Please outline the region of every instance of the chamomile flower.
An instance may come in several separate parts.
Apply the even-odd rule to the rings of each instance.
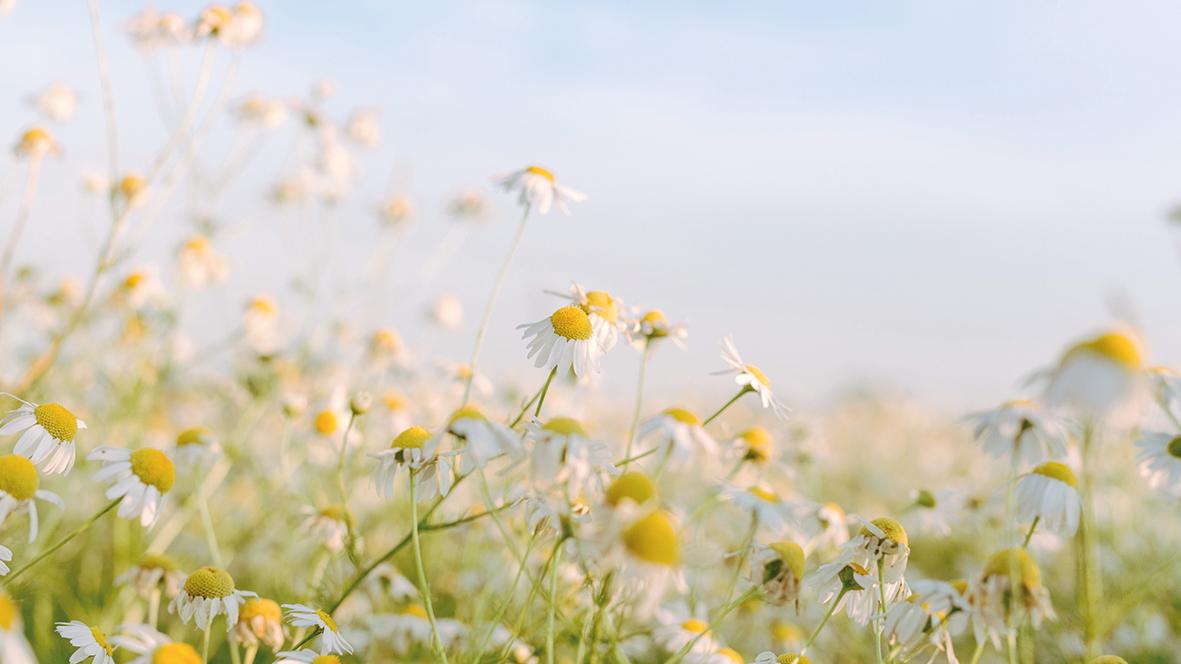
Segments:
[[[804,579],[805,567],[805,552],[799,544],[791,541],[781,540],[765,545],[757,546],[750,555],[748,579],[754,586],[760,589],[762,599],[769,604],[780,606],[790,603],[796,603],[798,608],[800,585]]]
[[[285,635],[280,606],[272,600],[261,598],[250,598],[241,606],[237,622],[229,635],[232,640],[250,647],[256,647],[261,643],[275,652],[281,647],[285,639]]]
[[[528,425],[527,438],[531,443],[527,452],[530,462],[531,477],[536,486],[565,485],[569,497],[573,498],[583,493],[588,487],[593,486],[601,493],[605,476],[614,475],[617,471],[611,460],[611,452],[606,444],[591,438],[578,420],[558,415],[543,423],[535,419]]]
[[[781,403],[773,392],[770,381],[764,373],[757,367],[743,361],[731,337],[727,337],[723,340],[721,357],[725,363],[729,365],[729,369],[714,373],[721,374],[734,374],[736,382],[744,392],[753,392],[757,394],[761,401],[763,408],[772,410],[776,416],[782,419],[787,416],[789,409]]]
[[[1018,463],[1025,464],[1037,463],[1048,458],[1060,457],[1065,454],[1069,430],[1065,420],[1054,414],[1045,410],[1036,402],[1025,400],[1008,401],[994,410],[977,413],[968,417],[975,422],[973,434],[985,452],[994,458],[1007,459],[1015,456]]]
[[[209,630],[215,618],[221,614],[226,615],[227,632],[237,623],[240,608],[247,598],[258,597],[255,593],[237,589],[234,580],[230,574],[221,568],[205,565],[189,575],[180,591],[169,604],[169,613],[177,613],[185,625],[191,621],[201,630]]]
[[[1081,417],[1114,417],[1121,420],[1135,413],[1148,387],[1143,368],[1144,349],[1138,335],[1128,330],[1113,330],[1075,344],[1064,352],[1057,365],[1048,372],[1049,380],[1046,390],[1046,400],[1052,406],[1068,407]]]
[[[465,442],[457,452],[457,466],[460,473],[466,474],[478,468],[482,468],[491,460],[502,455],[519,460],[523,453],[523,447],[519,434],[506,426],[490,420],[475,406],[467,405],[453,413],[447,430]]]
[[[1030,522],[1036,519],[1047,530],[1066,536],[1073,536],[1078,527],[1082,506],[1075,475],[1069,467],[1059,462],[1049,461],[1036,466],[1031,472],[1020,477],[1016,485],[1016,516],[1020,522]]]
[[[684,586],[680,570],[682,560],[681,553],[680,536],[676,522],[670,513],[662,510],[655,510],[621,523],[611,549],[602,559],[608,563],[613,563],[626,583],[620,599],[634,603],[637,615],[642,616],[648,615],[659,603],[670,586]]]
[[[711,653],[719,647],[709,631],[708,615],[699,607],[697,611],[692,611],[683,603],[679,602],[670,606],[666,606],[658,611],[656,617],[658,624],[653,632],[653,636],[666,653],[677,653],[692,641],[693,645],[687,653],[691,659]]]
[[[119,634],[111,637],[110,641],[120,648],[137,655],[126,664],[200,664],[202,660],[194,647],[184,642],[178,642],[150,626],[141,624],[124,626]]]
[[[887,606],[901,600],[908,594],[904,575],[909,555],[908,536],[902,525],[893,519],[883,517],[864,524],[859,534],[843,545],[835,559],[820,566],[809,582],[820,594],[821,602],[826,604],[840,598],[836,611],[844,609],[851,619],[860,625],[866,625],[879,611],[880,597],[884,596]],[[842,594],[842,589],[846,584],[844,577],[849,575],[846,569],[852,570],[852,579],[859,588]]]
[[[14,449],[15,454],[27,457],[46,474],[68,473],[75,463],[75,439],[78,431],[86,428],[86,423],[60,404],[54,403],[37,404],[18,399],[23,404],[0,420],[0,435],[21,434]]]
[[[1144,432],[1136,444],[1139,451],[1137,457],[1139,473],[1152,488],[1181,498],[1181,436],[1156,432]]]
[[[186,577],[178,568],[177,562],[167,555],[147,553],[142,556],[137,564],[131,567],[115,580],[116,585],[131,585],[140,596],[147,598],[156,593],[160,593],[169,598],[175,597]]]
[[[647,474],[637,471],[631,471],[620,474],[608,485],[604,495],[605,502],[612,507],[616,507],[628,501],[637,506],[642,505],[653,499],[657,493],[656,483]]]
[[[982,642],[986,637],[999,649],[1003,638],[1012,625],[1022,625],[1027,615],[1036,630],[1046,620],[1054,620],[1056,616],[1051,604],[1048,592],[1041,584],[1041,573],[1036,563],[1026,550],[1018,548],[1000,550],[990,558],[981,575],[968,589],[967,598],[972,610],[973,625],[977,642]],[[1014,585],[1020,587],[1021,596],[1019,600],[1011,597]],[[1015,611],[1019,614],[1009,622],[1011,611]],[[1018,577],[1012,581],[1013,573]]]
[[[61,147],[48,131],[40,127],[32,127],[22,134],[12,150],[17,157],[32,159],[39,159],[50,154],[60,155],[62,151]]]
[[[329,551],[333,553],[338,553],[343,550],[349,530],[350,516],[341,506],[331,506],[320,509],[310,506],[305,506],[301,509],[305,519],[301,526],[301,531],[317,540]]]
[[[730,441],[731,447],[737,451],[737,455],[743,460],[757,464],[764,464],[772,459],[775,451],[774,438],[767,428],[759,426],[755,426],[741,432]]]
[[[214,250],[209,240],[204,235],[198,234],[190,237],[182,244],[177,253],[177,264],[179,273],[183,282],[188,286],[197,288],[212,284],[224,282],[229,276],[229,263],[225,258]]]
[[[66,84],[58,82],[49,84],[36,95],[30,99],[31,104],[46,118],[55,122],[66,122],[72,117],[77,107],[78,97],[76,91]]]
[[[94,664],[114,664],[114,647],[107,639],[106,635],[99,628],[90,626],[80,621],[57,622],[55,631],[76,649],[70,658],[70,664],[75,664],[89,660]]]
[[[0,590],[0,660],[6,664],[37,664],[37,659],[24,634],[20,608],[5,591]]]
[[[87,458],[92,461],[101,461],[107,465],[94,475],[97,482],[112,482],[106,493],[108,499],[122,499],[118,511],[119,516],[126,519],[138,519],[143,527],[151,527],[159,517],[163,499],[175,482],[175,467],[170,458],[162,451],[152,448],[141,448],[134,451],[103,446],[92,451]]]
[[[234,112],[242,123],[262,129],[273,129],[282,125],[288,118],[288,107],[282,100],[269,98],[257,93],[251,93],[246,96],[238,103]]]
[[[453,480],[451,460],[448,454],[439,454],[437,450],[438,438],[422,427],[412,426],[397,434],[388,449],[370,456],[378,460],[378,465],[374,472],[372,481],[380,497],[392,498],[399,469],[405,467],[409,472],[418,473],[418,498],[428,499],[436,495],[447,496]]]
[[[527,358],[534,360],[535,367],[556,370],[558,374],[564,375],[571,371],[579,378],[598,372],[602,348],[594,336],[593,324],[585,311],[577,306],[565,306],[558,309],[551,315],[537,322],[518,326],[523,331],[523,339],[527,340]]]
[[[269,354],[277,350],[280,343],[280,334],[278,326],[279,318],[279,310],[274,300],[263,294],[250,299],[243,317],[243,324],[247,343],[256,352],[260,354]]]
[[[320,632],[321,646],[320,651],[324,654],[347,654],[353,652],[353,647],[342,635],[335,620],[327,612],[301,604],[284,604],[283,608],[287,614],[287,621],[293,626],[299,628],[314,628]]]
[[[718,445],[705,429],[700,419],[694,413],[682,408],[674,407],[666,409],[659,414],[642,422],[639,426],[638,433],[641,439],[649,439],[665,451],[657,454],[668,454],[669,458],[684,461],[701,454],[711,458],[718,452]]]
[[[623,303],[606,291],[596,290],[586,290],[579,284],[574,282],[568,293],[549,291],[550,293],[566,299],[573,305],[581,308],[588,316],[592,326],[592,333],[604,353],[609,351],[616,345],[620,334],[626,332],[628,326],[622,317]]]
[[[787,506],[780,495],[771,487],[759,484],[746,487],[740,487],[732,485],[723,485],[720,491],[720,495],[754,516],[760,524],[774,528],[781,526],[787,516]]]
[[[663,312],[656,309],[652,309],[645,312],[632,322],[629,336],[633,345],[642,350],[656,341],[668,339],[684,351],[687,347],[688,327],[682,323],[671,323]]]
[[[952,533],[952,521],[962,507],[963,497],[961,492],[949,489],[935,491],[920,489],[913,492],[911,504],[903,517],[909,529],[924,535],[939,537],[945,537]]]
[[[432,303],[428,311],[428,316],[431,321],[443,329],[451,330],[459,327],[463,320],[464,313],[462,301],[457,296],[449,294],[439,295]]]
[[[753,664],[811,664],[811,660],[807,657],[801,654],[791,653],[786,653],[776,656],[773,652],[765,651],[758,654],[755,659]]]
[[[370,616],[367,621],[367,627],[374,637],[390,644],[391,648],[398,653],[407,653],[416,647],[431,647],[433,643],[432,628],[426,611],[422,605],[412,602],[394,613],[383,613]],[[465,634],[465,626],[457,620],[445,618],[436,618],[439,638],[446,650]]]
[[[220,453],[221,449],[220,443],[210,430],[204,427],[194,427],[181,431],[177,436],[173,456],[182,467],[195,466],[201,464]]]
[[[961,591],[951,584],[937,581],[921,580],[915,582],[911,587],[912,592],[906,601],[898,603],[888,609],[884,626],[884,632],[890,645],[913,655],[921,648],[930,646],[937,652],[941,651],[947,653],[949,662],[956,661],[951,637],[964,631],[970,617],[970,608]]]
[[[557,182],[552,172],[539,166],[532,165],[518,171],[496,178],[496,182],[502,186],[505,191],[518,194],[518,204],[531,208],[536,208],[540,214],[546,214],[554,204],[564,214],[569,214],[569,202],[581,202],[586,199],[585,195],[562,185]]]
[[[64,506],[62,499],[55,493],[45,490],[39,489],[40,478],[33,463],[25,457],[13,454],[0,456],[0,524],[4,523],[12,513],[23,510],[27,512],[29,519],[29,543],[34,542],[38,532],[38,513],[34,499],[40,499],[55,505],[60,508]]]

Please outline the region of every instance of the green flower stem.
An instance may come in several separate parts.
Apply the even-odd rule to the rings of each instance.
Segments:
[[[632,420],[629,430],[622,469],[625,473],[630,462],[634,442],[641,414],[646,372],[651,347],[650,342],[645,341],[640,362],[638,382]]]
[[[742,388],[728,401],[720,408],[703,422],[701,426],[705,426],[709,424],[717,418],[733,404],[746,394],[755,391],[749,385]]]
[[[559,568],[561,563],[563,538],[556,546],[550,572],[549,605],[547,615],[546,640],[546,664],[553,664],[555,652],[555,616],[557,605],[557,599]]]
[[[840,604],[844,597],[850,590],[843,586],[842,588],[822,619],[809,637],[800,651],[801,655],[805,654],[807,650],[815,641]]]
[[[1023,541],[1022,548],[1027,549],[1034,533],[1038,525],[1040,520],[1040,516],[1036,516],[1026,534]]]
[[[539,417],[551,383],[555,376],[557,371],[556,365],[550,372],[542,388],[537,401],[534,413],[534,418]]]
[[[668,660],[666,664],[678,664],[706,634],[715,629],[722,621],[726,617],[736,608],[751,598],[758,595],[760,591],[756,586],[752,588],[724,606],[717,616],[710,624],[707,629],[699,633],[691,640],[684,645],[673,657]]]
[[[85,522],[33,559],[14,571],[5,578],[5,583],[10,584],[34,566],[57,551],[70,541],[90,528],[103,516],[112,510],[121,502],[123,498],[117,498],[108,504]]]
[[[412,545],[420,590],[423,597],[425,608],[431,628],[434,652],[444,664],[448,662],[446,651],[440,638],[433,606],[429,582],[425,571],[419,534],[419,529],[417,509],[417,471],[412,470],[409,475],[409,497],[412,521],[411,529]]]

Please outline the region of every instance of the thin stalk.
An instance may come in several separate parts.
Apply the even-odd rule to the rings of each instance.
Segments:
[[[211,624],[203,630],[202,662],[202,664],[208,664],[209,658],[209,652],[211,629]]]
[[[337,486],[342,509],[345,515],[347,552],[351,562],[355,565],[358,561],[356,539],[351,512],[348,503],[348,494],[344,474],[347,457],[349,436],[354,427],[357,416],[356,412],[350,410],[350,416],[342,437],[336,470]]]
[[[1025,536],[1023,541],[1022,548],[1027,549],[1038,524],[1040,520],[1040,516],[1036,516],[1032,523]]]
[[[412,524],[411,529],[412,545],[420,590],[423,597],[425,610],[431,627],[433,646],[436,655],[446,664],[448,659],[439,634],[431,596],[431,590],[424,566],[419,531],[417,508],[417,471],[411,471],[409,497],[411,512]]]
[[[223,560],[210,512],[208,508],[208,500],[205,491],[199,491],[197,502],[202,522],[204,532],[211,557],[215,565],[219,567],[224,567]]]
[[[534,413],[534,418],[539,417],[542,408],[550,386],[557,372],[557,367],[555,366],[550,372],[542,388],[537,401]]]
[[[1079,559],[1082,588],[1081,598],[1084,623],[1084,640],[1088,660],[1098,655],[1099,642],[1097,609],[1101,604],[1102,592],[1101,585],[1102,581],[1098,567],[1094,512],[1092,455],[1095,442],[1094,426],[1089,423],[1084,425],[1081,453],[1082,474],[1080,484],[1080,491],[1083,502],[1082,522],[1079,535],[1081,549]]]
[[[650,352],[650,343],[645,341],[641,357],[635,402],[625,450],[625,458],[622,469],[626,472],[630,459],[641,413],[646,371]]]
[[[736,608],[749,599],[755,596],[760,592],[757,587],[753,587],[745,593],[727,604],[711,622],[707,629],[697,634],[693,639],[688,642],[671,658],[667,662],[667,664],[678,664],[706,634],[713,631],[719,623]]]
[[[563,540],[560,540],[555,550],[550,572],[549,605],[547,615],[546,642],[546,664],[553,664],[555,651],[555,616],[557,604],[558,576],[562,553],[562,546]]]
[[[744,386],[728,401],[702,423],[702,427],[708,425],[742,397],[749,392],[753,392],[753,388],[748,386]]]
[[[10,584],[31,568],[61,548],[70,541],[90,528],[103,516],[112,510],[121,502],[123,498],[117,498],[104,507],[73,531],[51,546],[36,557],[15,570],[5,578],[5,583]]]
[[[813,644],[836,610],[845,595],[849,592],[848,588],[843,587],[836,597],[820,622],[811,634],[800,651],[800,655],[804,655],[809,647]]]
[[[879,600],[879,608],[878,615],[875,619],[875,646],[876,660],[878,664],[882,664],[883,660],[882,649],[882,636],[884,628],[886,599],[885,601],[883,562],[879,557],[876,562],[878,580]]]

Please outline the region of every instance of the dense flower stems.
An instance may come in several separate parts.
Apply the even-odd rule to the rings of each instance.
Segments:
[[[485,651],[487,644],[493,633],[495,628],[512,602],[513,596],[526,569],[529,554],[536,540],[537,535],[535,531],[530,537],[507,594],[500,606],[496,611],[481,639],[477,645],[473,657],[473,661],[480,661]]]
[[[45,550],[36,557],[15,570],[3,579],[6,584],[10,584],[31,568],[55,552],[77,536],[83,533],[96,523],[99,519],[119,505],[123,498],[117,498],[109,503],[77,528]]]
[[[446,649],[442,643],[439,633],[433,606],[432,595],[428,579],[424,566],[419,532],[417,502],[417,470],[412,470],[409,474],[409,499],[411,511],[411,525],[412,547],[420,592],[423,598],[425,609],[431,628],[434,653],[444,664],[448,661]]]
[[[522,238],[529,219],[531,206],[526,204],[515,235],[509,250],[498,272],[491,292],[482,315],[469,365],[470,372],[466,378],[461,406],[466,405],[469,401],[472,384],[476,375],[481,348],[485,337],[494,306],[501,290],[508,271]]]

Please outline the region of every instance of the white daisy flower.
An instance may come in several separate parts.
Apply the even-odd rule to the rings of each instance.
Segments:
[[[57,622],[55,631],[77,649],[70,658],[70,664],[76,664],[89,659],[94,664],[114,664],[113,652],[114,648],[105,635],[99,628],[89,626],[80,621]]]
[[[1181,497],[1181,436],[1155,432],[1145,432],[1136,444],[1139,451],[1137,456],[1139,473],[1153,489],[1159,490],[1177,497]]]
[[[901,524],[894,519],[882,517],[865,523],[859,534],[843,545],[835,559],[821,566],[808,581],[818,591],[822,604],[841,598],[836,611],[844,608],[848,617],[864,627],[879,611],[880,597],[884,595],[886,604],[890,605],[905,598],[909,592],[904,577],[909,554],[908,536]],[[842,577],[848,575],[847,568],[852,571],[852,579],[860,588],[841,594],[846,582]],[[877,570],[881,564],[881,583]]]
[[[320,509],[310,506],[304,506],[301,511],[304,516],[304,520],[301,525],[301,531],[317,540],[329,551],[333,553],[338,553],[344,549],[349,529],[349,522],[350,516],[341,506],[331,506]]]
[[[783,525],[788,516],[788,507],[778,493],[773,489],[764,485],[754,485],[743,488],[731,485],[722,485],[719,492],[722,497],[731,501],[740,508],[757,516],[759,523],[770,528],[777,528]]]
[[[528,359],[533,359],[536,367],[548,370],[554,369],[563,376],[571,371],[579,378],[599,371],[599,361],[603,350],[594,336],[593,324],[584,310],[577,306],[563,306],[548,317],[534,323],[519,325],[517,329],[524,330],[522,338],[527,340]]]
[[[194,427],[183,431],[177,436],[172,457],[184,468],[199,467],[218,455],[221,451],[221,445],[215,436],[206,427]]]
[[[683,408],[673,407],[664,410],[659,414],[646,420],[639,425],[638,432],[640,439],[652,438],[657,446],[665,449],[670,459],[683,461],[693,459],[699,454],[703,455],[707,458],[716,458],[718,445],[705,429],[700,419],[693,413]]]
[[[197,627],[204,631],[209,630],[215,618],[220,614],[226,615],[227,632],[237,623],[240,607],[248,597],[257,597],[256,593],[237,589],[231,575],[221,568],[206,566],[198,569],[189,575],[177,596],[173,598],[168,607],[169,613],[177,613],[186,625],[191,619]]]
[[[912,494],[913,501],[903,517],[909,529],[924,535],[943,537],[950,535],[952,531],[952,521],[960,512],[963,506],[964,496],[961,491],[950,489],[934,491],[919,489]]]
[[[415,602],[404,607],[396,613],[382,613],[369,616],[366,620],[366,626],[371,635],[390,645],[393,651],[399,653],[407,653],[415,647],[433,647],[433,634],[427,613],[423,606]],[[466,634],[467,628],[464,624],[454,619],[444,618],[435,618],[439,637],[444,649],[448,649]]]
[[[349,654],[353,653],[353,647],[343,636],[340,632],[336,622],[327,612],[301,604],[284,604],[283,608],[287,613],[287,621],[296,628],[316,628],[320,633],[322,654]]]
[[[177,253],[177,266],[181,279],[186,285],[196,288],[223,282],[228,278],[230,269],[227,259],[215,251],[206,236],[197,234],[188,238],[180,247]]]
[[[618,572],[621,583],[619,601],[633,604],[637,617],[642,618],[651,614],[660,603],[670,588],[684,590],[685,582],[680,569],[682,559],[678,527],[672,515],[662,509],[639,514],[636,518],[621,522],[606,551],[596,557],[596,561]]]
[[[12,397],[21,402],[21,406],[0,419],[0,435],[21,434],[14,449],[15,453],[28,458],[46,474],[68,473],[75,463],[75,439],[78,431],[87,428],[85,423],[64,407],[56,403],[36,404]]]
[[[763,651],[756,656],[753,664],[811,664],[811,660],[807,657],[803,655],[794,653],[785,653],[781,655],[777,655],[770,651]]]
[[[439,453],[437,449],[439,438],[422,427],[412,426],[397,435],[388,449],[370,456],[378,460],[378,465],[373,474],[372,481],[379,496],[390,499],[394,494],[398,468],[406,467],[409,472],[418,472],[417,496],[421,499],[429,499],[436,495],[445,496],[449,493],[453,481],[451,460],[448,453]]]
[[[29,101],[44,117],[55,122],[66,122],[72,117],[77,107],[78,97],[74,89],[64,83],[56,82],[48,85]]]
[[[243,323],[246,340],[251,349],[260,354],[266,355],[276,351],[280,345],[279,312],[277,305],[273,299],[264,295],[257,295],[250,300],[243,316]]]
[[[986,453],[997,459],[1007,459],[1015,455],[1019,464],[1034,464],[1049,458],[1064,456],[1069,435],[1069,427],[1064,419],[1043,409],[1037,402],[1026,400],[1016,400],[1007,402],[994,410],[977,413],[968,417],[975,422],[974,436]]]
[[[13,552],[8,548],[0,544],[0,576],[5,576],[10,572],[10,568],[7,563],[11,562],[13,558]]]
[[[1031,522],[1036,519],[1047,530],[1066,536],[1073,536],[1078,528],[1082,505],[1075,475],[1069,467],[1059,462],[1049,461],[1036,466],[1031,472],[1020,477],[1016,485],[1016,518],[1022,522]]]
[[[681,601],[657,611],[656,619],[658,624],[653,631],[653,637],[667,653],[676,653],[693,641],[693,645],[687,653],[690,659],[711,653],[719,647],[709,630],[709,618],[700,604],[697,611],[692,611]]]
[[[612,461],[610,449],[605,443],[591,439],[579,421],[569,417],[558,416],[543,423],[534,419],[527,427],[527,438],[531,443],[527,452],[530,462],[531,477],[535,486],[545,487],[564,484],[569,498],[575,498],[592,484],[601,494],[605,478],[618,472]]]
[[[964,630],[970,619],[970,607],[960,590],[950,584],[938,581],[920,580],[911,585],[912,592],[906,601],[898,603],[888,609],[884,625],[884,632],[890,645],[911,657],[915,656],[921,648],[931,646],[935,652],[947,653],[949,662],[956,662],[952,638]]]
[[[765,464],[773,458],[775,451],[774,438],[769,430],[761,426],[756,426],[742,431],[729,441],[729,445],[734,454],[745,461],[757,464]]]
[[[790,409],[780,402],[773,392],[770,381],[767,377],[758,367],[744,362],[739,354],[731,337],[727,337],[723,340],[721,357],[730,368],[714,374],[734,374],[736,382],[744,392],[755,392],[760,398],[763,408],[770,408],[781,419],[786,418]]]
[[[175,466],[165,453],[154,448],[141,448],[134,451],[103,446],[95,449],[86,457],[92,461],[101,461],[107,465],[94,475],[97,482],[112,482],[105,495],[110,500],[122,498],[118,513],[120,517],[131,520],[138,519],[143,527],[151,527],[159,517],[165,494],[171,489],[175,481]]]
[[[453,413],[447,430],[464,441],[463,446],[457,450],[457,466],[460,473],[466,474],[478,468],[482,468],[493,459],[503,455],[518,461],[524,453],[520,435],[509,427],[490,420],[477,408],[469,404]]]
[[[1049,382],[1046,389],[1046,400],[1049,405],[1071,408],[1078,416],[1114,418],[1119,422],[1135,415],[1149,390],[1143,366],[1144,349],[1138,335],[1128,330],[1115,330],[1073,345],[1063,354],[1057,366],[1048,371]]]
[[[13,148],[14,156],[35,160],[40,159],[47,155],[52,154],[59,156],[63,153],[60,145],[46,129],[39,127],[31,127],[22,134]]]
[[[274,600],[259,598],[251,598],[244,603],[240,610],[238,620],[230,635],[231,639],[248,647],[257,647],[260,643],[277,652],[286,638],[280,606]]]
[[[798,606],[800,586],[805,577],[805,564],[806,554],[800,545],[792,541],[782,540],[765,545],[757,546],[751,554],[749,562],[748,580],[756,587],[760,588],[762,600],[777,607],[794,602]]]
[[[29,543],[33,542],[37,537],[39,520],[35,499],[40,499],[62,508],[64,504],[61,498],[53,492],[39,489],[40,478],[33,463],[25,457],[13,454],[0,456],[0,525],[13,513],[22,510],[27,512],[29,519]]]
[[[4,591],[0,590],[0,662],[7,664],[37,664],[37,659],[24,634],[24,630],[20,608]]]
[[[147,553],[142,556],[137,564],[131,567],[115,580],[116,585],[131,585],[141,597],[149,597],[156,593],[160,593],[169,598],[175,597],[186,577],[184,573],[179,570],[176,561],[167,555]]]
[[[122,626],[119,634],[111,637],[111,643],[138,656],[130,660],[127,664],[200,664],[201,658],[195,648],[187,643],[175,641],[168,636],[147,625],[139,624]]]
[[[564,214],[569,214],[568,203],[586,201],[585,195],[562,185],[557,182],[552,172],[539,166],[531,165],[521,170],[496,178],[496,182],[502,186],[505,191],[518,194],[519,205],[535,208],[541,214],[547,214],[553,204]]]
[[[967,600],[970,606],[975,637],[979,644],[987,637],[998,650],[1011,625],[1022,625],[1028,615],[1035,630],[1039,628],[1044,620],[1052,620],[1056,618],[1048,592],[1041,584],[1041,574],[1037,565],[1027,551],[1021,548],[1012,548],[999,551],[990,558],[981,575],[968,589]],[[1012,602],[1013,606],[1008,606],[1014,584],[1010,575],[1015,572],[1018,576],[1018,583],[1021,589],[1021,600]],[[1018,613],[1009,623],[1010,613],[1014,609]]]
[[[641,350],[656,341],[664,339],[670,340],[682,350],[687,349],[688,327],[683,323],[670,323],[663,311],[653,309],[645,312],[630,324],[629,331],[629,339],[633,346]]]
[[[546,291],[552,294],[567,299],[572,305],[580,307],[588,316],[591,322],[593,335],[604,353],[609,351],[617,344],[620,333],[628,332],[628,325],[621,316],[624,307],[622,302],[605,291],[597,290],[588,291],[575,281],[568,292]]]

